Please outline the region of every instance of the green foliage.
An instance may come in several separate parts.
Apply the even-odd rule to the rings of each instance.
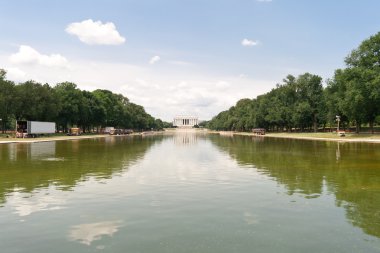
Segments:
[[[138,130],[157,129],[163,129],[165,123],[158,119],[154,118],[146,112],[142,106],[130,103],[128,99],[120,94],[115,94],[107,90],[96,90],[92,92],[81,90],[73,83],[67,82],[59,83],[53,88],[47,84],[43,85],[33,81],[29,81],[15,85],[13,82],[6,80],[6,72],[0,68],[0,108],[1,130],[10,129],[11,124],[15,119],[22,120],[53,121],[57,123],[59,129],[66,131],[69,127],[76,126],[81,127],[83,131],[88,131],[95,128],[110,126],[117,128],[125,128]]]
[[[20,119],[27,120],[55,121],[60,109],[60,103],[56,101],[58,101],[58,97],[54,89],[53,89],[47,84],[43,85],[39,83],[32,81],[28,81],[26,82],[15,86],[15,93],[13,98],[16,103],[15,110],[15,117],[20,120]]]
[[[5,79],[6,77],[6,73],[4,70],[0,69],[0,120],[1,118],[0,126],[2,131],[4,132],[4,131],[10,123],[12,116],[15,112],[16,101],[14,99],[16,93],[15,84],[12,82]]]
[[[380,33],[377,34],[362,42],[360,46],[349,54],[345,60],[348,68],[336,70],[333,78],[327,81],[327,87],[323,89],[321,77],[307,73],[296,77],[289,75],[284,79],[282,84],[278,84],[276,88],[265,94],[251,100],[247,99],[240,100],[237,104],[226,111],[220,113],[207,123],[207,127],[216,130],[228,130],[249,131],[253,128],[265,128],[269,130],[289,130],[296,129],[301,131],[310,130],[317,131],[318,127],[325,127],[327,123],[331,126],[336,124],[335,119],[337,115],[341,116],[341,125],[354,124],[358,133],[362,124],[369,124],[373,132],[374,123],[378,123],[378,118],[380,114]]]
[[[330,82],[328,87],[329,97],[333,99],[337,105],[339,112],[349,120],[355,123],[357,132],[359,132],[361,123],[369,123],[372,131],[376,117],[380,115],[380,33],[379,33],[362,42],[360,46],[349,54],[345,60],[348,68],[335,71],[334,81]]]
[[[316,125],[322,117],[318,117],[322,108],[324,107],[323,90],[320,77],[306,73],[296,78],[290,75],[283,80],[284,84],[278,84],[276,88],[265,94],[260,96],[255,99],[242,99],[238,101],[236,105],[232,107],[227,111],[221,113],[208,122],[207,127],[218,130],[250,131],[253,128],[263,128],[280,130],[289,130],[296,127],[302,129]]]
[[[173,123],[171,122],[167,122],[163,121],[163,128],[173,128]]]

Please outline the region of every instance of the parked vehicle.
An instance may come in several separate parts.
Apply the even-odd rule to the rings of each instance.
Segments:
[[[113,127],[106,127],[102,129],[101,128],[101,133],[106,134],[112,134],[114,132],[115,128]]]
[[[69,131],[68,135],[71,136],[77,136],[81,135],[81,131],[80,128],[70,128]]]
[[[56,124],[53,122],[49,122],[29,121],[17,121],[16,137],[20,137],[24,138],[25,137],[38,137],[36,136],[47,134],[51,134],[55,133],[56,129]]]
[[[109,134],[112,135],[125,135],[133,133],[133,130],[129,129],[114,129],[110,130]]]
[[[256,129],[252,129],[253,134],[260,135],[265,135],[265,129],[263,128],[254,128]]]

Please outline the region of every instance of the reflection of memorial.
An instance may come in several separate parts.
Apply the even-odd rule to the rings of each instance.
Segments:
[[[202,130],[192,129],[177,129],[175,132],[175,133],[172,138],[173,138],[175,144],[178,145],[193,145],[197,143],[199,138],[205,138],[203,137],[207,134],[206,132]]]
[[[174,143],[177,145],[192,145],[196,143],[197,141],[197,135],[195,134],[178,134],[173,137],[174,139]]]

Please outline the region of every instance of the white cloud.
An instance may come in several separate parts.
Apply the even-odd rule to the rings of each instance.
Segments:
[[[154,56],[150,59],[149,64],[154,64],[159,61],[160,61],[161,58],[160,57],[156,55],[157,56]]]
[[[189,62],[183,61],[171,60],[173,61],[168,61],[168,63],[179,66],[188,66],[193,65],[193,64]]]
[[[112,22],[104,23],[104,24],[100,21],[93,21],[92,19],[88,19],[81,22],[77,22],[69,24],[65,30],[68,34],[75,35],[79,38],[79,40],[86,44],[93,45],[119,45],[125,43],[125,38],[120,35],[115,26]]]
[[[226,88],[230,87],[230,84],[228,82],[224,81],[219,81],[216,83],[216,87],[221,88]]]
[[[85,245],[90,246],[93,241],[100,240],[103,236],[107,236],[111,237],[118,231],[121,226],[121,221],[105,221],[103,222],[83,224],[71,227],[71,229],[68,236],[71,241],[77,241]]]
[[[48,190],[38,193],[34,193],[34,197],[30,197],[30,194],[18,192],[16,188],[13,193],[8,197],[8,202],[11,207],[14,211],[14,213],[20,216],[28,216],[34,213],[44,211],[51,211],[56,210],[63,209],[66,202],[65,198],[61,196],[52,194],[53,195],[45,195]],[[55,190],[49,189],[50,193],[55,193]]]
[[[54,85],[59,82],[68,81],[76,83],[79,88],[88,90],[101,89],[107,89],[124,95],[129,98],[131,102],[142,105],[152,116],[160,118],[170,122],[175,115],[195,115],[204,120],[209,119],[221,111],[229,108],[242,98],[253,98],[268,91],[275,86],[277,77],[273,80],[259,80],[249,77],[241,78],[235,74],[228,75],[210,72],[206,69],[199,69],[198,67],[174,69],[173,65],[163,66],[159,69],[139,66],[123,63],[95,62],[72,58],[70,62],[70,68],[51,68],[46,72],[46,67],[39,65],[25,65],[21,68],[27,80],[31,79],[41,83],[47,83]],[[15,67],[11,65],[0,54],[0,66]]]
[[[7,74],[7,79],[12,80],[16,82],[23,82],[27,80],[26,77],[26,73],[18,68],[10,67],[11,68],[6,68]]]
[[[68,67],[68,62],[66,58],[59,54],[55,54],[45,55],[38,52],[38,51],[31,47],[26,45],[21,45],[18,52],[14,54],[11,55],[9,59],[11,63],[18,64],[22,64],[41,65],[49,67]]]
[[[258,45],[258,41],[250,40],[245,38],[245,39],[242,40],[241,45],[244,46],[254,46]]]

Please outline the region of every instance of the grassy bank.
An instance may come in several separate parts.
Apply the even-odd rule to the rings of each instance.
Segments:
[[[380,135],[364,134],[355,134],[353,133],[347,134],[343,137],[339,137],[336,133],[270,133],[264,136],[267,136],[265,137],[280,138],[298,139],[315,140],[328,141],[351,142],[361,142],[380,143]]]
[[[97,138],[115,137],[122,136],[133,136],[137,135],[154,134],[158,134],[163,132],[152,132],[148,131],[150,132],[140,132],[134,133],[127,135],[119,135],[97,134],[86,134],[79,136],[68,136],[64,134],[55,134],[46,136],[42,136],[37,138],[15,138],[11,135],[8,135],[9,137],[6,135],[1,134],[0,137],[0,144],[13,143],[23,143],[44,142],[51,141],[72,140],[84,139]]]
[[[262,137],[269,138],[278,138],[299,139],[314,140],[329,141],[352,142],[363,142],[376,143],[380,143],[380,134],[371,134],[365,133],[361,134],[351,133],[347,133],[345,137],[340,137],[335,133],[268,133]],[[237,132],[215,131],[210,131],[210,133],[218,133],[221,135],[237,135],[252,136],[256,136],[252,133],[248,132]]]
[[[278,137],[298,137],[313,138],[317,138],[338,139],[342,140],[347,139],[367,139],[380,140],[380,134],[371,134],[365,133],[361,134],[351,133],[345,133],[347,134],[343,137],[339,137],[336,133],[271,133],[267,135],[269,136]]]

